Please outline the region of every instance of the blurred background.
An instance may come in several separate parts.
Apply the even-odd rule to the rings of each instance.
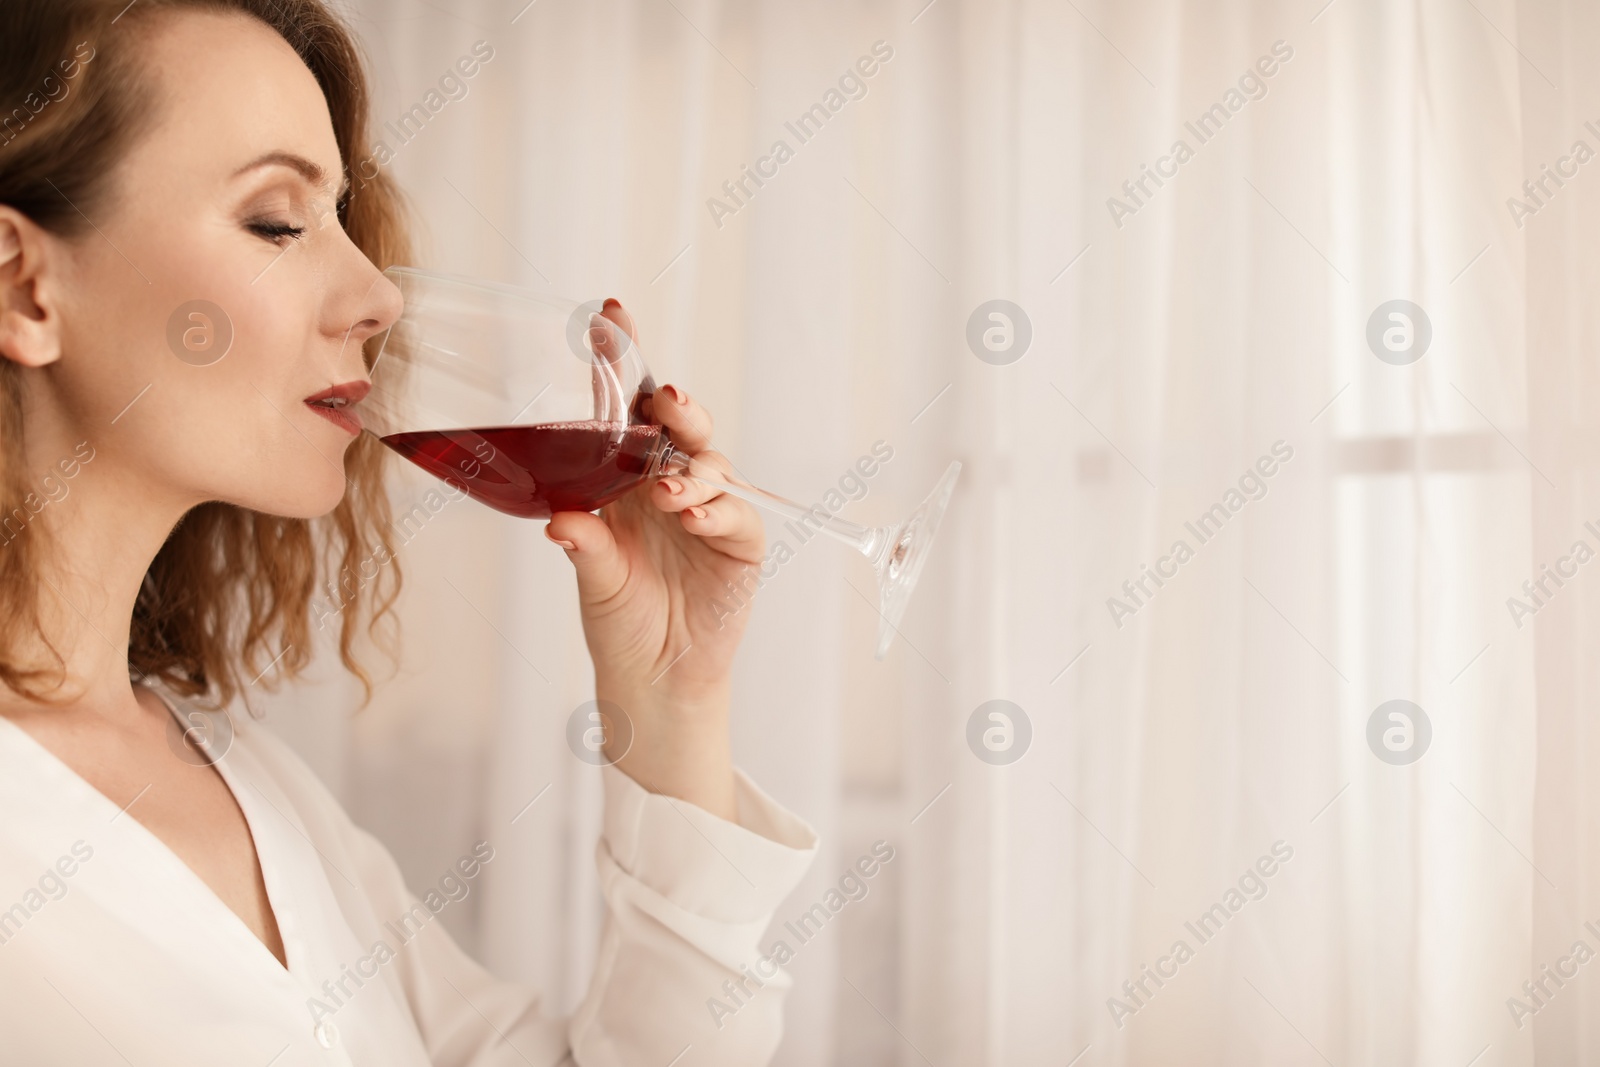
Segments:
[[[736,673],[735,758],[766,790],[820,831],[822,853],[777,920],[803,912],[879,839],[896,857],[795,959],[781,1065],[1415,1064],[1483,1067],[1597,1059],[1600,848],[1590,788],[1600,563],[1595,289],[1600,283],[1600,9],[1578,0],[1050,0],[344,0],[372,63],[380,137],[416,211],[422,265],[589,299],[615,295],[632,311],[657,380],[681,383],[717,414],[716,443],[753,483],[815,502],[881,440],[894,454],[842,514],[861,523],[898,520],[954,458],[966,468],[899,642],[877,662],[871,571],[837,543],[802,548],[760,592]],[[593,693],[569,564],[532,523],[463,503],[432,517],[404,547],[406,648],[398,673],[358,715],[359,689],[330,670],[261,709],[424,888],[480,839],[497,855],[446,925],[491,969],[535,984],[564,1012],[586,987],[600,914],[593,864],[600,782],[564,743],[567,716]],[[473,78],[440,80],[467,55],[483,60]],[[429,486],[398,473],[401,510]]]

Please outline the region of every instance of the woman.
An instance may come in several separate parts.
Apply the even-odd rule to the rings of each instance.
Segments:
[[[458,949],[376,840],[357,828],[288,748],[245,720],[220,760],[197,759],[175,723],[184,700],[228,702],[259,677],[291,675],[307,663],[313,590],[374,553],[390,558],[380,445],[356,429],[373,339],[399,316],[400,296],[379,270],[407,257],[395,192],[384,175],[348,185],[367,149],[365,80],[349,36],[317,0],[7,0],[0,10],[0,417],[0,1059],[6,1063],[353,1064],[749,1064],[767,1061],[778,1040],[784,974],[753,977],[758,935],[811,859],[815,835],[730,765],[728,674],[743,622],[691,611],[762,554],[762,527],[749,505],[691,482],[660,481],[595,514],[559,513],[546,530],[574,563],[598,698],[625,709],[634,741],[618,765],[604,768],[606,815],[597,860],[609,908],[592,987],[570,1021],[550,1017],[529,990],[493,979]],[[220,308],[233,333],[225,358],[200,367],[167,334],[177,312],[198,299]],[[668,385],[655,411],[680,445],[716,470],[708,412]],[[393,565],[342,612],[341,657],[365,682],[354,643],[393,603]],[[477,874],[483,852],[462,858],[462,878]],[[632,332],[626,313],[609,301],[604,314]]]

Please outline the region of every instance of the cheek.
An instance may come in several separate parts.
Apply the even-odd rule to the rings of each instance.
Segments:
[[[235,319],[249,280],[233,281],[242,264],[229,264],[194,233],[187,231],[175,238],[148,237],[130,245],[126,259],[107,241],[91,235],[76,258],[69,287],[74,299],[64,311],[64,356],[73,376],[83,416],[102,425],[149,421],[137,417],[158,406],[169,416],[183,410],[194,389],[230,377],[229,362],[239,348]],[[136,227],[134,233],[161,234],[157,227]]]
[[[93,316],[64,380],[87,437],[110,457],[124,476],[186,498],[222,500],[267,513],[306,518],[326,513],[342,498],[345,440],[304,409],[302,397],[313,390],[304,355],[313,339],[306,312],[263,287],[260,291],[218,292],[220,301],[149,295],[150,287],[169,295],[194,291],[182,283],[140,288],[109,315]]]
[[[310,517],[331,510],[344,493],[343,460],[351,438],[304,408],[303,397],[332,383],[329,341],[316,329],[325,287],[316,276],[316,250],[292,245],[281,255],[270,243],[243,241],[228,225],[167,215],[162,224],[119,219],[113,229],[119,250],[93,233],[75,254],[71,290],[77,302],[64,309],[66,348],[57,381],[81,434],[110,458],[104,469],[136,480],[152,491],[196,501],[214,499],[288,517]]]

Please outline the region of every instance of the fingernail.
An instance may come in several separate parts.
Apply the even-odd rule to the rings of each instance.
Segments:
[[[681,483],[673,479],[664,479],[663,483],[670,494],[677,495],[683,491],[683,487]]]
[[[694,506],[686,509],[695,519],[702,519],[706,517],[706,513],[702,507]]]
[[[545,530],[545,537],[553,543],[568,551],[573,551],[576,547],[574,543],[567,540],[557,538],[550,534],[548,525]]]
[[[662,391],[666,392],[673,401],[680,405],[686,404],[688,399],[686,394],[679,388],[673,385],[669,384],[662,387]]]
[[[620,306],[620,301],[615,298],[606,298],[603,303],[602,308],[604,310],[608,310],[615,306]]]

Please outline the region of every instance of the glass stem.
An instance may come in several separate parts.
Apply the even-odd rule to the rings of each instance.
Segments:
[[[869,528],[834,516],[820,505],[806,508],[788,499],[756,487],[731,474],[709,478],[690,473],[690,456],[675,448],[668,440],[649,476],[668,476],[691,479],[716,488],[827,534],[859,551],[876,565],[887,547],[891,530],[883,527]]]

